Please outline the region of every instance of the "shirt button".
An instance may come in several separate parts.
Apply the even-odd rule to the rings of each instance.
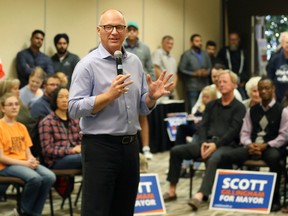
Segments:
[[[131,124],[131,121],[128,121],[129,124]]]
[[[127,109],[130,109],[130,106],[127,106]]]

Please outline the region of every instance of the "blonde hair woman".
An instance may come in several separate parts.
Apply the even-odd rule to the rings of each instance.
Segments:
[[[45,73],[41,67],[35,67],[31,74],[30,73],[28,84],[22,88],[20,90],[20,97],[24,105],[28,107],[31,107],[32,103],[43,95],[43,91],[41,88],[42,85],[44,80],[45,80]]]

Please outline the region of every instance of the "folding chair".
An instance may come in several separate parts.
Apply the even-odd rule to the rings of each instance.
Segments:
[[[286,160],[287,156],[285,154],[285,157],[281,162],[282,171],[284,176],[284,182],[283,199],[283,206],[286,206],[286,201],[287,185],[286,187],[287,181],[287,175],[286,164],[287,164]],[[256,160],[250,159],[245,161],[242,167],[244,166],[249,167],[268,167],[268,166],[264,160]]]
[[[75,178],[76,175],[82,175],[82,170],[80,169],[53,169],[51,170],[56,176],[57,177],[71,177]],[[53,202],[52,191],[51,189],[49,195],[49,196],[51,212],[51,216],[54,216]],[[70,193],[67,198],[68,198],[69,204],[69,208],[70,216],[73,216],[73,211],[71,195]],[[62,209],[66,199],[64,199],[62,200],[61,209]],[[79,189],[80,191],[82,187],[82,182]],[[77,203],[77,202],[75,202],[75,206]],[[79,190],[78,193],[79,195]],[[77,196],[79,196],[78,194]],[[78,201],[78,197],[77,200]]]
[[[9,184],[13,185],[16,189],[16,193],[17,207],[17,211],[20,212],[21,212],[21,192],[20,188],[24,186],[25,185],[25,181],[24,181],[20,178],[16,177],[4,176],[0,176],[0,184]],[[5,196],[5,201],[7,198],[5,194]]]

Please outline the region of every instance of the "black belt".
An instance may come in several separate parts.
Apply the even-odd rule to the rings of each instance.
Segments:
[[[137,136],[138,135],[130,135],[116,136],[104,134],[95,135],[87,134],[82,135],[84,136],[94,138],[100,140],[104,140],[110,142],[124,144],[129,144],[135,141]]]

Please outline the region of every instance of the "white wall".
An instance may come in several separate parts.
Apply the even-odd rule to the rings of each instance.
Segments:
[[[0,37],[0,57],[3,63],[4,69],[10,76],[16,77],[15,64],[15,59],[17,52],[30,46],[30,37],[33,30],[38,29],[45,30],[46,36],[42,51],[51,56],[55,51],[53,39],[56,34],[66,32],[70,38],[70,43],[69,50],[77,54],[81,57],[85,56],[91,48],[95,47],[99,41],[96,31],[100,13],[107,9],[112,8],[121,10],[124,14],[127,21],[136,21],[139,25],[139,36],[150,48],[152,52],[160,45],[161,38],[167,34],[171,35],[175,38],[173,53],[178,61],[182,52],[190,47],[190,36],[195,33],[202,35],[204,44],[207,40],[215,40],[219,45],[220,39],[220,0],[119,0],[28,0],[1,0],[0,13],[1,30]]]

